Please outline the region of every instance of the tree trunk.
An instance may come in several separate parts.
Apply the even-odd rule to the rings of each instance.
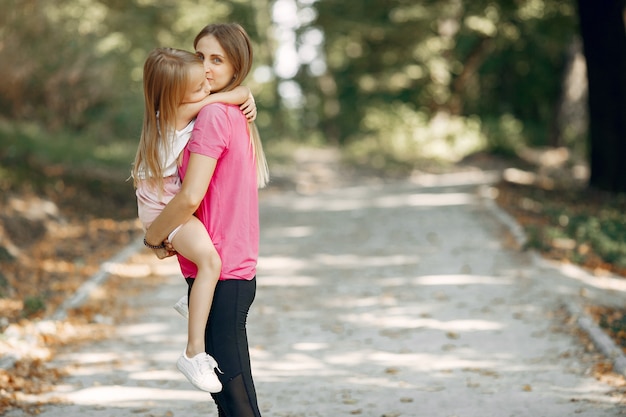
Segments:
[[[626,192],[626,164],[624,160],[626,153],[626,38],[624,20],[624,0],[605,0],[601,2],[594,0],[578,0],[580,25],[585,57],[587,62],[589,115],[589,157],[591,174],[589,183],[591,187],[614,192]]]
[[[588,136],[588,86],[586,64],[582,49],[582,42],[580,38],[575,37],[568,48],[566,61],[561,88],[561,95],[556,105],[555,115],[551,123],[551,128],[548,145],[554,147],[568,147],[578,154],[582,149],[586,149],[584,142]]]

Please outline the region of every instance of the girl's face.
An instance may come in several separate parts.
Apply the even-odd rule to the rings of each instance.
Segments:
[[[196,53],[203,61],[207,79],[213,92],[219,92],[231,82],[234,76],[235,70],[231,62],[229,61],[225,52],[216,38],[211,34],[200,39],[196,46]]]
[[[211,87],[206,77],[204,69],[201,65],[193,65],[190,69],[189,82],[182,104],[189,103],[195,103],[201,101],[209,95],[211,91]]]

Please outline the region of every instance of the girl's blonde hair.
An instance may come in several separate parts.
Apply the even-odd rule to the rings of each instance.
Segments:
[[[151,186],[159,190],[163,188],[163,167],[161,166],[160,153],[170,151],[170,144],[167,138],[175,131],[178,108],[184,99],[190,80],[190,68],[195,65],[203,66],[202,62],[197,55],[187,51],[171,48],[157,48],[150,52],[145,62],[143,72],[144,112],[142,130],[132,172],[135,188],[140,177],[140,171]]]
[[[240,85],[247,76],[252,68],[253,54],[250,38],[247,33],[241,25],[234,23],[223,23],[221,24],[210,24],[203,28],[197,35],[194,41],[194,48],[196,48],[198,43],[202,38],[212,35],[219,43],[226,54],[229,61],[233,66],[234,70],[234,76],[230,83],[220,91],[229,91]],[[263,188],[269,181],[269,171],[267,162],[258,130],[254,123],[250,122],[249,127],[252,149],[255,157],[257,176],[257,183],[259,188]]]

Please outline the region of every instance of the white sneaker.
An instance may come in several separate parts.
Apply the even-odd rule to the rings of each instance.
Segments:
[[[182,297],[172,306],[179,314],[188,319],[189,317],[188,300],[188,296],[186,295]]]
[[[184,350],[177,362],[177,367],[197,389],[214,393],[221,392],[222,386],[214,370],[217,368],[219,370],[217,363],[212,356],[205,353],[199,353],[192,358],[188,358]]]

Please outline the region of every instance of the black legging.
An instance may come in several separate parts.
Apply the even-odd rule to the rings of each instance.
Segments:
[[[252,377],[246,328],[246,320],[249,309],[255,297],[256,287],[256,278],[249,280],[220,280],[217,284],[205,334],[205,340],[206,352],[215,358],[222,373],[216,372],[223,386],[222,392],[215,394],[211,394],[217,404],[219,417],[261,417],[257,402],[256,393]],[[194,278],[186,278],[190,292]]]

